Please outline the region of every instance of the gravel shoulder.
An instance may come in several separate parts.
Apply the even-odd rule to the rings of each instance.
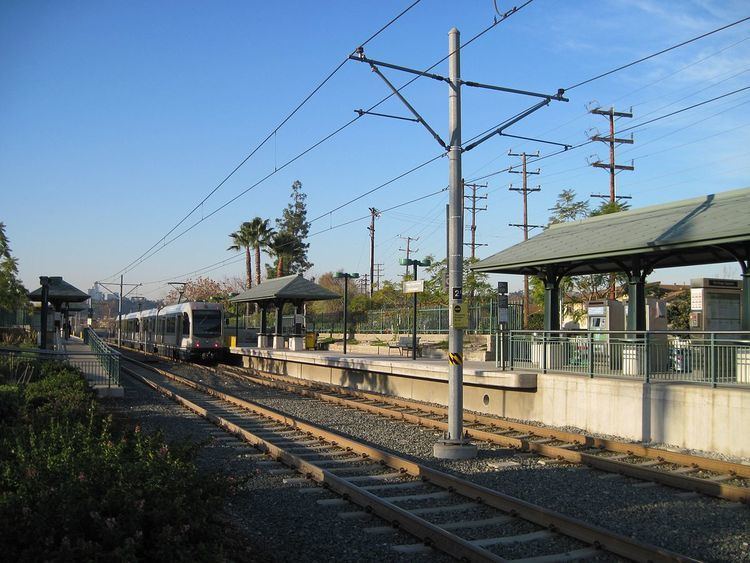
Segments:
[[[286,476],[271,474],[267,465],[258,462],[269,458],[257,455],[257,450],[236,439],[227,439],[226,433],[129,377],[123,375],[124,399],[105,401],[104,407],[115,415],[138,421],[145,432],[161,431],[169,442],[188,440],[204,444],[196,462],[201,471],[223,472],[245,482],[228,501],[225,507],[226,516],[234,525],[241,544],[246,545],[248,558],[256,561],[291,562],[307,561],[322,562],[359,561],[366,562],[441,562],[453,560],[438,553],[401,555],[390,548],[393,544],[414,543],[414,539],[400,532],[379,537],[364,534],[363,527],[381,525],[381,520],[369,516],[364,519],[343,519],[338,516],[339,512],[355,510],[353,506],[342,508],[319,506],[317,500],[334,496],[324,491],[309,493],[299,492],[309,486],[285,483]]]

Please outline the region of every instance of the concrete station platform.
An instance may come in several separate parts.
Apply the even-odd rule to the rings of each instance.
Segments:
[[[587,432],[621,437],[639,442],[667,444],[677,447],[715,452],[750,458],[750,434],[746,430],[750,425],[750,388],[713,387],[682,383],[650,383],[631,378],[595,377],[566,373],[522,371],[504,372],[495,368],[494,362],[469,362],[464,363],[464,409],[519,420],[535,421],[557,427],[577,427]],[[231,347],[231,353],[240,357],[244,366],[262,371],[444,405],[448,402],[448,360],[357,354],[343,354],[330,351],[296,351],[250,347]]]
[[[72,337],[68,340],[60,339],[59,342],[60,352],[66,356],[69,364],[81,370],[88,384],[96,393],[99,398],[120,398],[124,397],[124,387],[110,383],[98,356],[93,352],[90,347],[77,337]]]

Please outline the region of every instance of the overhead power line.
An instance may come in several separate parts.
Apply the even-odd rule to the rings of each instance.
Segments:
[[[321,89],[349,60],[348,55],[319,83],[312,90],[291,112],[287,114],[277,126],[257,145],[199,202],[153,245],[141,255],[111,277],[118,275],[134,265],[162,242],[181,225],[215,193],[251,158],[306,104]],[[365,40],[359,47],[366,45],[372,41],[404,15],[422,1],[415,0]]]
[[[750,20],[750,16],[748,16],[690,39],[646,56],[593,77],[575,84],[565,89],[568,91],[615,73],[668,52],[699,40],[747,21]]]
[[[190,231],[198,225],[212,216],[270,178],[280,171],[316,148],[354,123],[364,115],[376,108],[396,94],[392,92],[366,110],[364,110],[355,117],[344,124],[274,170],[207,215],[203,216],[189,227],[167,241],[167,236],[176,230],[178,225],[163,237],[158,240],[152,247],[121,270],[109,277],[113,277],[124,271],[128,271],[150,258],[164,248]],[[509,9],[500,19],[496,18],[491,24],[456,49],[458,51],[466,47],[511,16],[530,4],[534,0],[528,0],[520,6]],[[419,74],[395,90],[399,92],[420,78]],[[427,72],[446,60],[453,53],[449,53],[423,72]],[[190,215],[189,213],[180,223],[184,222]]]

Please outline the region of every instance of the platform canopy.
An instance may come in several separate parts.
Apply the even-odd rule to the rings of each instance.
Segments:
[[[339,299],[341,296],[299,275],[291,275],[268,280],[229,299],[233,303],[241,303],[286,302],[300,302]]]
[[[231,298],[230,301],[236,304],[245,303],[257,303],[260,307],[261,314],[260,325],[260,335],[267,334],[267,308],[273,305],[276,309],[276,335],[281,336],[283,306],[287,303],[295,304],[297,314],[302,314],[303,302],[338,299],[342,297],[341,296],[313,282],[306,279],[300,274],[287,276],[271,279]],[[301,334],[302,327],[295,314],[295,335]]]
[[[631,291],[641,289],[646,276],[655,268],[688,266],[738,261],[742,269],[745,290],[743,311],[747,319],[750,300],[748,261],[750,257],[750,189],[746,188],[659,205],[588,218],[583,220],[552,225],[542,233],[476,263],[471,269],[478,272],[535,275],[544,280],[546,290],[556,290],[562,276],[616,272],[628,273]],[[557,329],[553,319],[548,319],[545,302],[545,328]],[[629,322],[629,329],[635,329],[635,325]]]
[[[64,303],[77,303],[85,301],[89,299],[89,295],[68,283],[64,281],[61,276],[49,276],[48,300],[56,310],[60,310]],[[41,303],[43,287],[40,287],[29,294],[29,300]]]

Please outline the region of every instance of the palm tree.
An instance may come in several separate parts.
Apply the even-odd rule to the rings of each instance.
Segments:
[[[261,249],[267,249],[270,241],[275,233],[274,229],[270,227],[268,219],[264,219],[256,217],[250,221],[250,232],[252,245],[255,251],[255,271],[256,285],[261,284]]]
[[[252,267],[250,249],[253,245],[254,241],[252,229],[252,224],[249,222],[243,222],[238,231],[229,234],[234,243],[226,250],[239,251],[245,248],[246,283],[248,290],[252,285]]]
[[[274,234],[268,244],[268,251],[277,258],[276,273],[277,278],[284,275],[284,258],[294,256],[300,244],[298,239],[293,234],[283,231]]]

